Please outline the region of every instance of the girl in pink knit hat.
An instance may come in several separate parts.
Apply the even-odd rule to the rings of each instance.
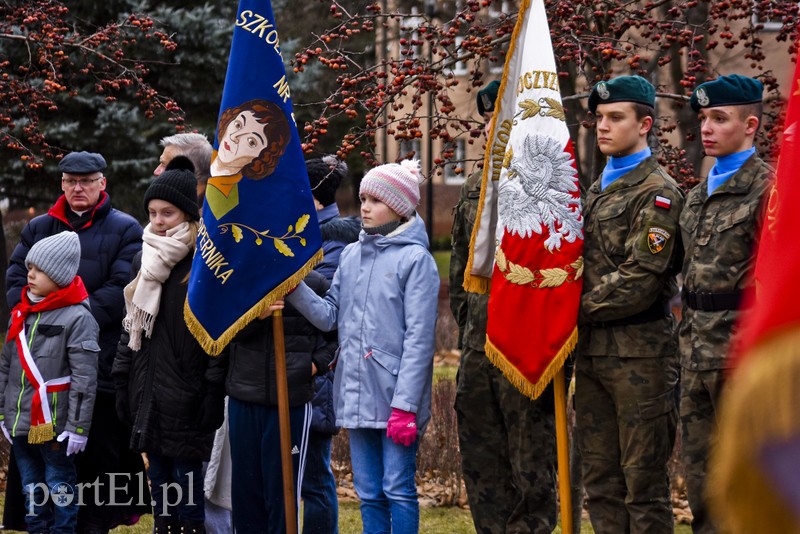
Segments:
[[[302,284],[286,299],[321,330],[338,329],[340,351],[335,371],[334,392],[337,426],[348,428],[355,489],[359,495],[364,532],[416,533],[419,529],[419,508],[415,484],[416,456],[419,440],[430,418],[435,326],[439,277],[435,263],[429,251],[424,223],[415,211],[419,202],[421,174],[418,161],[407,160],[375,167],[366,174],[360,185],[362,228],[358,242],[348,245],[343,252],[330,289],[324,299]]]

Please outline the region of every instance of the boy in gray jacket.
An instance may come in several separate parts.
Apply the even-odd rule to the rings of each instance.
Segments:
[[[93,410],[97,377],[98,339],[99,327],[90,312],[88,295],[81,278],[76,275],[80,259],[80,243],[76,232],[63,232],[38,241],[25,258],[28,285],[23,288],[20,303],[14,307],[6,343],[0,357],[0,430],[11,443],[21,476],[26,501],[28,533],[74,534],[78,509],[75,467],[71,456],[85,449]]]

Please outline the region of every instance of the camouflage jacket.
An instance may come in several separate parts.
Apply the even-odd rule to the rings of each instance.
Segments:
[[[485,350],[488,296],[465,291],[463,287],[464,274],[469,255],[469,248],[473,226],[475,222],[479,203],[482,172],[477,172],[470,175],[462,186],[459,202],[455,208],[451,239],[452,245],[449,288],[450,296],[450,306],[457,323],[459,331],[459,348],[468,348],[481,351]]]
[[[683,275],[683,310],[679,333],[679,339],[682,367],[693,370],[725,369],[729,343],[732,337],[738,313],[735,309],[714,311],[696,310],[686,305],[686,292],[718,294],[737,292],[746,288],[753,263],[753,248],[761,229],[765,205],[761,201],[771,183],[773,170],[755,154],[709,197],[707,191],[707,180],[704,180],[689,192],[680,220],[684,248]]]
[[[677,184],[658,163],[652,155],[602,191],[598,178],[586,192],[584,200],[584,278],[579,319],[579,354],[591,356],[653,357],[675,356],[676,348],[672,333],[673,323],[668,311],[668,301],[676,292],[675,272],[679,264],[675,258],[680,252],[678,221],[683,205],[683,195]]]

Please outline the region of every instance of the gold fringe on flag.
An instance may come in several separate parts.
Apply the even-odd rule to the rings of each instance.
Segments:
[[[534,384],[518,370],[487,337],[485,349],[487,357],[498,368],[514,387],[526,396],[534,400],[538,398],[563,366],[565,361],[575,348],[578,340],[578,330],[576,326],[562,347],[553,358],[538,381]]]
[[[197,340],[205,352],[212,356],[218,356],[236,335],[240,331],[251,322],[256,319],[270,307],[273,303],[299,284],[313,269],[315,265],[323,259],[323,252],[321,248],[317,253],[308,260],[305,265],[264,297],[229,327],[218,339],[213,339],[191,311],[188,302],[188,295],[184,305],[184,318],[190,331]]]
[[[759,455],[764,445],[789,440],[800,433],[800,327],[763,341],[743,357],[740,367],[736,369],[722,394],[719,427],[709,463],[708,495],[712,512],[718,525],[731,534],[753,534],[800,533],[800,518],[775,490],[775,484],[766,478],[759,464]],[[797,466],[786,466],[793,470]]]
[[[39,425],[33,426],[29,429],[28,438],[28,444],[41,444],[52,440],[54,436],[54,427],[52,423],[44,423]]]

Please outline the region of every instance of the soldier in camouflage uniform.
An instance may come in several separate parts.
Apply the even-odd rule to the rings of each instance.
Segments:
[[[475,221],[480,194],[481,176],[480,171],[470,176],[462,186],[460,201],[456,207],[452,233],[452,252],[450,270],[450,305],[459,327],[459,344],[462,354],[457,380],[456,408],[464,478],[471,512],[476,530],[480,534],[496,534],[516,532],[551,534],[556,524],[555,455],[555,431],[552,389],[547,389],[536,402],[521,394],[489,360],[485,353],[488,296],[466,292],[462,286],[472,230]],[[499,82],[493,82],[478,93],[478,109],[489,125]]]
[[[673,335],[673,320],[667,303],[676,292],[674,256],[680,251],[678,221],[684,198],[676,182],[660,166],[648,147],[647,138],[654,119],[655,88],[640,76],[623,76],[598,84],[592,90],[588,107],[596,114],[598,146],[609,159],[601,177],[591,185],[584,197],[584,281],[579,318],[579,340],[576,352],[576,434],[582,456],[583,478],[592,525],[597,534],[653,534],[674,532],[667,468],[677,424],[675,389],[677,381],[677,349]]]
[[[688,497],[693,516],[692,532],[705,534],[717,532],[707,513],[704,496],[707,456],[711,437],[715,430],[719,397],[725,373],[729,343],[733,336],[742,292],[748,282],[753,262],[753,247],[761,228],[765,204],[762,200],[771,183],[772,171],[755,153],[753,141],[760,122],[763,85],[758,80],[738,75],[728,75],[700,85],[692,94],[691,105],[699,114],[702,140],[706,154],[717,159],[707,178],[689,192],[680,220],[685,253],[683,267],[683,310],[679,333],[681,360],[681,386],[680,413],[682,432],[682,452],[685,465]]]

